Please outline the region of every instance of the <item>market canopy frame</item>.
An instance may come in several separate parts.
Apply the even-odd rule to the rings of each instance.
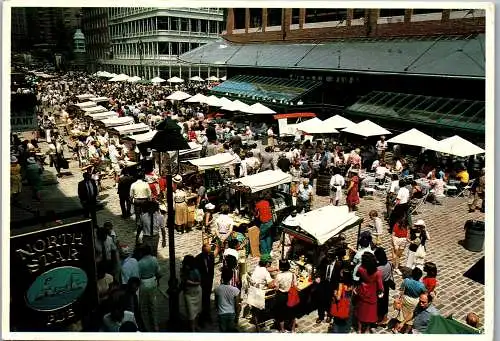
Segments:
[[[285,103],[296,101],[308,93],[321,86],[321,82],[309,80],[299,80],[259,76],[243,75],[239,75],[227,80],[210,90],[210,92],[216,95],[230,95],[234,97],[242,97],[262,102]]]
[[[390,92],[373,91],[366,95],[350,106],[345,110],[350,114],[381,119],[390,120],[437,128],[457,129],[469,132],[484,134],[485,130],[485,101],[470,100],[419,95]]]

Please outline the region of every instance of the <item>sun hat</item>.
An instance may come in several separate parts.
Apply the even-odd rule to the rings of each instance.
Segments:
[[[36,161],[34,157],[29,157],[27,160],[28,163],[32,164],[36,163]]]
[[[424,220],[422,219],[417,220],[414,224],[414,226],[421,226],[426,227],[426,224]]]
[[[211,210],[215,209],[215,205],[211,203],[209,203],[205,205],[205,209],[210,210]]]
[[[176,174],[178,175],[174,176],[173,181],[174,183],[178,183],[182,182],[182,176],[180,174]]]
[[[17,163],[18,161],[17,157],[13,155],[11,155],[11,161],[9,162],[13,163]]]

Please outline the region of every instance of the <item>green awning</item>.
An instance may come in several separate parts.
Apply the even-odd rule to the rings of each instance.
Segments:
[[[309,80],[298,80],[258,76],[242,75],[237,75],[211,89],[211,93],[219,97],[223,96],[242,97],[254,101],[271,102],[285,104],[299,99],[306,94],[320,86],[321,82]]]
[[[346,109],[349,113],[361,115],[367,117],[411,123],[440,128],[449,128],[462,130],[477,133],[484,133],[485,129],[485,101],[479,101],[408,94],[388,92],[373,91],[363,97],[358,101]]]
[[[480,331],[456,320],[451,317],[447,318],[437,315],[430,318],[429,324],[424,334],[480,334]]]

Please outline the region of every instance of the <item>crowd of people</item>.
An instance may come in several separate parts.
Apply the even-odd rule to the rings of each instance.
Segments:
[[[399,146],[389,153],[387,143],[383,137],[372,146],[348,143],[301,140],[277,149],[277,132],[273,126],[264,126],[269,145],[262,151],[255,139],[257,132],[254,125],[237,126],[229,121],[215,123],[207,105],[172,102],[165,99],[174,89],[161,86],[127,83],[113,83],[84,74],[74,73],[39,82],[36,87],[39,128],[29,140],[13,134],[11,148],[11,198],[16,201],[25,179],[33,191],[33,200],[41,201],[41,176],[47,164],[54,167],[59,178],[64,178],[64,170],[69,168],[67,158],[78,162],[84,177],[78,185],[78,195],[86,216],[92,219],[95,230],[95,254],[98,272],[97,283],[100,304],[89,324],[98,331],[159,331],[158,310],[158,285],[163,272],[157,258],[159,248],[166,245],[166,179],[158,170],[143,165],[131,173],[126,162],[132,158],[128,145],[98,126],[77,115],[74,106],[78,101],[75,95],[88,93],[109,98],[105,106],[122,117],[132,117],[134,121],[147,123],[153,129],[158,121],[168,118],[177,121],[185,140],[201,144],[201,157],[225,152],[233,154],[237,161],[221,173],[227,178],[238,178],[268,170],[278,169],[291,175],[292,183],[281,188],[292,196],[296,214],[311,211],[316,196],[314,188],[322,174],[331,178],[328,184],[331,205],[347,205],[350,211],[357,211],[361,196],[368,194],[372,185],[368,178],[372,176],[386,195],[386,212],[370,211],[370,224],[360,236],[358,249],[328,250],[318,265],[314,277],[314,299],[318,312],[317,323],[332,323],[332,332],[349,333],[352,326],[357,333],[371,332],[376,325],[389,327],[394,332],[424,333],[432,315],[440,314],[433,304],[438,286],[436,265],[426,258],[426,246],[431,240],[424,220],[412,221],[412,212],[417,202],[423,198],[437,204],[444,195],[445,182],[454,179],[459,191],[469,185],[471,172],[476,180],[472,187],[474,197],[469,210],[484,209],[485,172],[472,161],[446,160],[439,164],[424,162],[410,163],[400,153]],[[195,331],[212,320],[211,293],[215,292],[215,306],[220,332],[237,332],[238,318],[244,314],[245,299],[251,286],[276,289],[274,313],[277,329],[282,332],[296,330],[296,313],[289,303],[290,291],[296,279],[285,256],[274,266],[272,254],[276,252],[275,238],[277,229],[272,212],[270,193],[264,192],[247,204],[252,216],[251,224],[236,225],[229,214],[235,206],[231,195],[223,204],[210,202],[202,179],[196,182],[196,225],[211,237],[203,243],[201,254],[184,256],[181,269],[181,295],[185,308],[184,317],[189,331]],[[119,197],[122,217],[135,226],[136,244],[135,248],[125,248],[121,245],[110,221],[99,222],[97,218],[98,196],[103,189],[102,180],[106,174],[111,177]],[[181,174],[174,176],[175,227],[179,233],[192,233],[188,221],[187,190]],[[254,224],[259,231],[260,262],[250,275],[244,260],[250,255],[249,230]],[[176,87],[192,94],[206,92],[208,86],[190,83]],[[381,244],[384,236],[390,234],[392,247],[390,260]],[[215,268],[221,266],[221,281],[214,289]],[[424,188],[416,182],[416,178],[428,178],[430,187]],[[251,307],[258,328],[261,308]],[[399,290],[399,295],[391,301],[390,290]],[[397,315],[389,316],[389,304],[394,306]],[[46,153],[41,153],[40,141],[47,143]],[[470,315],[467,320],[477,325],[477,316]],[[375,154],[364,153],[375,148]]]

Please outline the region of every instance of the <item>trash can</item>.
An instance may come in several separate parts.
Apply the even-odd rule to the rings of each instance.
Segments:
[[[484,247],[485,227],[484,221],[468,220],[465,224],[464,228],[465,230],[465,234],[464,247],[468,250],[474,252],[478,252],[482,251]]]

